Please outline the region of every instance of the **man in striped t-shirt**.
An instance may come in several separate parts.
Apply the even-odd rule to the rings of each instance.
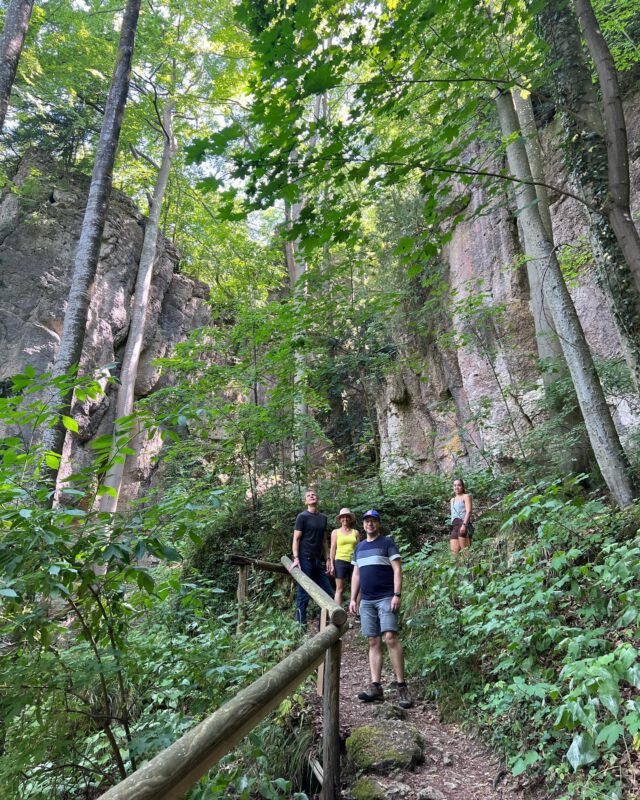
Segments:
[[[401,601],[402,575],[399,552],[392,538],[380,535],[380,513],[372,509],[363,516],[363,524],[367,539],[356,546],[353,559],[354,569],[352,578],[350,610],[354,614],[360,611],[362,635],[368,636],[371,685],[368,691],[361,692],[358,696],[362,702],[382,701],[384,696],[381,684],[382,658],[382,636],[384,636],[396,678],[399,706],[409,708],[413,705],[404,679],[404,659],[403,648],[398,635],[398,612]]]

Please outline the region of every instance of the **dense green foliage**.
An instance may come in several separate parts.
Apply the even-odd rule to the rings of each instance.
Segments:
[[[541,20],[542,0],[290,0],[162,0],[143,6],[114,182],[147,213],[163,144],[162,109],[172,104],[177,147],[161,216],[161,229],[181,253],[180,269],[209,288],[211,321],[158,363],[168,378],[121,423],[115,453],[108,433],[93,440],[82,471],[61,454],[43,451],[39,437],[60,415],[51,405],[52,390],[75,386],[75,401],[107,407],[117,387],[117,365],[92,364],[101,377],[71,375],[56,382],[29,367],[0,381],[0,792],[11,800],[94,800],[297,646],[303,634],[292,624],[293,584],[277,575],[252,573],[246,626],[236,631],[235,573],[222,558],[231,551],[276,561],[291,548],[291,529],[305,485],[315,485],[330,519],[345,504],[358,513],[376,506],[406,563],[405,619],[410,671],[446,718],[477,724],[523,782],[555,800],[612,800],[637,794],[640,741],[640,552],[637,505],[616,514],[599,493],[599,475],[565,476],[566,454],[584,441],[573,384],[561,364],[532,361],[521,372],[498,369],[518,347],[521,321],[495,287],[477,275],[452,288],[447,252],[459,225],[501,213],[513,239],[513,253],[496,255],[499,278],[524,288],[517,296],[527,306],[527,255],[519,240],[505,142],[495,118],[495,92],[531,93],[537,124],[546,126],[558,110]],[[44,197],[37,170],[19,187],[11,181],[17,158],[36,147],[71,170],[91,170],[116,50],[121,9],[102,0],[59,2],[36,3],[12,98],[0,176],[4,198],[26,200],[25,219],[37,226]],[[190,800],[300,798],[313,791],[306,758],[317,749],[308,699],[296,692],[190,792]],[[436,384],[460,351],[494,378],[494,392],[463,403],[451,395],[463,379],[449,373],[434,397],[412,396],[433,426],[415,434],[435,441],[443,417],[451,445],[424,462],[407,457],[407,477],[383,468],[380,396],[400,374],[420,385]],[[164,442],[152,488],[114,515],[98,511],[109,463],[137,456],[133,441],[139,430]],[[594,5],[626,91],[638,86],[640,10],[637,0],[597,0]],[[476,506],[477,537],[468,559],[453,561],[445,539],[451,467],[461,465]],[[626,414],[638,400],[621,357],[597,360],[607,400]],[[564,280],[579,293],[595,258],[591,235],[559,246]],[[71,414],[62,421],[76,445],[89,439]],[[627,431],[626,454],[638,466],[638,432]],[[44,472],[62,468],[55,503]],[[564,201],[575,194],[563,175],[553,190]],[[500,449],[483,445],[499,425],[504,428]],[[292,248],[302,275],[295,281],[285,255]],[[427,462],[437,474],[417,475]]]
[[[638,509],[614,515],[598,498],[586,498],[573,481],[553,481],[518,489],[505,497],[497,508],[481,518],[482,540],[464,564],[454,564],[448,555],[429,545],[406,561],[412,604],[407,618],[412,664],[425,678],[426,694],[436,698],[442,713],[451,718],[463,718],[481,726],[492,743],[508,755],[514,775],[524,774],[531,785],[548,775],[549,789],[556,798],[629,798],[637,788],[635,771],[640,743],[640,674],[638,658],[638,634],[640,558]]]

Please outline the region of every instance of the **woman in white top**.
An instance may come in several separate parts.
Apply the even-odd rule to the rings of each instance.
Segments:
[[[454,479],[453,486],[454,495],[451,499],[450,503],[451,511],[451,524],[450,543],[451,551],[456,554],[465,549],[470,547],[473,528],[471,521],[472,509],[472,500],[470,495],[466,493],[466,489],[462,479]]]

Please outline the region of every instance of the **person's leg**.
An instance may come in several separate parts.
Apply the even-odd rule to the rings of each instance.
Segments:
[[[452,523],[450,533],[450,545],[451,551],[456,557],[461,550],[460,527],[463,520],[456,518]]]
[[[336,577],[336,589],[334,598],[336,603],[340,605],[342,604],[345,581],[344,579]]]
[[[457,541],[458,541],[459,549],[461,551],[470,547],[471,542],[471,538],[469,537],[459,537]]]
[[[306,591],[297,583],[296,596],[296,612],[295,619],[302,625],[306,625],[307,619],[307,609],[310,597]],[[313,562],[306,559],[300,559],[300,569],[305,575],[310,576],[313,570]]]
[[[372,683],[380,684],[382,666],[382,655],[381,636],[368,636],[369,658],[369,662],[371,678]]]
[[[296,591],[296,605],[295,620],[302,625],[306,625],[307,617],[307,609],[310,597],[307,592],[298,584]]]
[[[404,659],[403,646],[396,631],[385,631],[384,636],[394,673],[397,681],[400,685],[404,683]]]
[[[327,593],[332,598],[334,594],[334,589],[322,563],[318,561],[314,569],[313,579],[315,583]]]
[[[369,689],[358,694],[358,699],[364,702],[382,701],[384,697],[380,681],[382,665],[382,653],[380,627],[376,606],[374,602],[362,601],[360,605],[360,611],[362,623],[362,634],[368,638],[368,654],[371,679],[371,685]]]

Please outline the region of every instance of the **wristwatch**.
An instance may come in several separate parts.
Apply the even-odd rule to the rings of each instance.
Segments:
[[[399,592],[395,592],[394,591],[393,596],[397,597],[401,597],[401,593]]]

